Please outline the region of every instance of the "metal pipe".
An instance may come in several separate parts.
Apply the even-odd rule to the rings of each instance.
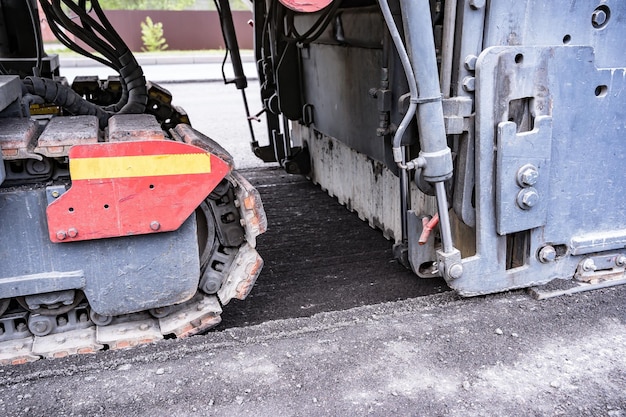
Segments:
[[[446,0],[445,2],[442,44],[442,57],[440,78],[441,82],[441,88],[444,98],[449,98],[451,89],[452,67],[456,18],[457,0]]]
[[[400,193],[401,215],[401,232],[402,242],[408,242],[408,217],[409,203],[410,197],[409,195],[410,191],[408,173],[407,169],[401,169],[399,174],[400,178]],[[402,147],[403,153],[403,162],[407,161],[406,160],[406,149]]]
[[[420,156],[424,158],[426,163],[423,169],[424,178],[430,182],[440,182],[451,178],[453,170],[451,152],[447,144],[439,79],[429,0],[400,0],[402,11],[406,42],[409,48],[411,64],[419,92],[417,115],[421,149]]]
[[[406,113],[397,129],[393,139],[393,152],[394,160],[402,170],[415,168],[406,164],[404,158],[404,153],[401,148],[401,144],[404,134],[415,114],[417,109],[418,95],[417,85],[408,54],[404,46],[402,38],[398,30],[389,6],[387,0],[379,0],[379,4],[382,12],[383,17],[389,30],[392,40],[396,48],[405,73],[406,75],[410,92],[410,104]]]
[[[435,185],[435,190],[438,208],[440,232],[441,233],[442,247],[444,253],[452,253],[455,249],[453,243],[449,216],[446,192],[444,182],[437,182]]]
[[[251,138],[251,143],[256,143],[255,133],[253,128],[252,123],[253,118],[251,117],[245,89],[241,89],[242,97],[244,105],[245,112],[246,114],[248,126]]]

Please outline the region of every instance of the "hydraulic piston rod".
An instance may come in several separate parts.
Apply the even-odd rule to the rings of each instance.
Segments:
[[[410,61],[419,95],[417,102],[417,118],[421,151],[419,157],[423,161],[422,174],[425,180],[434,184],[438,206],[442,244],[440,262],[444,263],[442,271],[446,276],[458,278],[462,272],[462,267],[457,258],[458,252],[454,247],[451,231],[446,192],[444,182],[452,177],[453,168],[451,151],[447,144],[442,103],[442,96],[437,64],[429,0],[400,0],[402,11],[406,43],[408,47]]]

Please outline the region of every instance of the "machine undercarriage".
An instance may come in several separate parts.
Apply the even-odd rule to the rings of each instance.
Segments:
[[[59,74],[57,58],[37,52],[37,58],[10,55],[29,54],[11,44],[11,35],[5,38],[0,79],[0,144],[2,151],[0,180],[0,364],[17,363],[108,349],[120,349],[168,337],[185,337],[204,332],[218,324],[222,307],[234,298],[242,300],[248,295],[264,263],[255,250],[257,236],[265,231],[266,220],[259,194],[234,168],[232,158],[220,145],[191,127],[184,111],[173,105],[170,92],[144,79],[142,70],[94,3],[97,21],[73,4],[80,21],[64,21],[63,12],[53,3],[42,2],[48,20],[58,33],[90,34],[82,39],[91,45],[110,44],[98,50],[119,74],[104,80],[88,76],[76,78],[70,87]],[[36,3],[28,2],[2,2],[4,13],[12,6],[25,13]]]

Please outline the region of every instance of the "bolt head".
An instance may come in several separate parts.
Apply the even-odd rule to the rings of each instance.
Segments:
[[[582,267],[583,271],[588,272],[595,271],[597,268],[593,259],[589,258],[583,261]]]
[[[70,228],[69,230],[68,228],[67,235],[71,238],[75,238],[78,234],[78,232],[76,228]]]
[[[539,173],[538,169],[534,166],[529,164],[520,168],[517,173],[517,181],[520,186],[525,187],[534,186],[537,182],[539,177]]]
[[[51,196],[54,198],[58,198],[60,195],[61,194],[57,191],[52,191]]]
[[[56,234],[56,236],[58,240],[62,240],[66,239],[67,235],[65,231],[58,231]]]
[[[540,249],[538,256],[541,263],[547,263],[555,261],[556,257],[556,251],[554,247],[550,245],[547,245]]]
[[[472,92],[475,91],[475,77],[468,76],[463,79],[462,84],[463,89],[468,92]]]
[[[150,224],[150,226],[151,230],[156,231],[158,231],[160,228],[160,223],[157,221],[152,221]]]
[[[605,11],[601,9],[598,9],[593,12],[592,17],[592,23],[595,28],[603,26],[606,23],[607,19],[607,15]]]
[[[464,65],[467,71],[475,71],[476,68],[477,56],[472,54],[466,57],[464,61]]]
[[[463,266],[459,263],[458,263],[451,265],[448,271],[448,275],[450,279],[457,279],[461,277],[463,273]]]
[[[522,190],[518,193],[517,199],[517,203],[520,208],[524,210],[528,210],[535,206],[539,201],[539,194],[534,188],[530,187],[531,188],[526,188]]]
[[[626,266],[626,256],[624,255],[619,255],[616,257],[615,264],[619,267]]]

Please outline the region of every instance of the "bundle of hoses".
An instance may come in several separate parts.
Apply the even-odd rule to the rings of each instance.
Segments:
[[[121,96],[117,103],[102,108],[85,100],[68,87],[48,79],[36,77],[27,77],[24,81],[24,87],[28,94],[39,96],[62,107],[72,114],[90,114],[99,117],[101,127],[105,126],[109,117],[116,113],[144,113],[148,99],[146,81],[141,68],[132,53],[108,20],[97,0],[40,0],[41,7],[48,21],[49,27],[61,43],[73,50],[112,68],[120,74]],[[72,35],[94,50],[94,53],[87,51],[67,34]],[[87,11],[90,5],[91,11]]]
[[[63,108],[73,115],[94,115],[98,117],[100,129],[104,129],[111,114],[99,106],[86,100],[70,88],[57,82],[47,78],[37,77],[26,77],[23,81],[23,96],[29,101],[29,95],[42,98],[45,103],[53,103]]]

